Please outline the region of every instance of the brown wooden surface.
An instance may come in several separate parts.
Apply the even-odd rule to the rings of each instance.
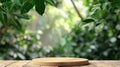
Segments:
[[[105,60],[101,61],[103,60],[93,60],[88,62],[91,63],[89,65],[79,66],[74,66],[77,67],[120,67],[120,61],[118,60],[107,60],[109,61]],[[5,61],[0,61],[0,67],[39,67],[41,66],[33,65],[31,62],[31,60],[27,61],[22,61],[8,60],[10,61],[7,60]]]

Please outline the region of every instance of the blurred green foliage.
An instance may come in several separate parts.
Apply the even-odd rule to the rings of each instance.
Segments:
[[[65,36],[66,43],[67,45],[69,41],[70,42],[72,42],[75,44],[68,44],[72,46],[70,53],[71,52],[73,53],[69,55],[71,56],[72,55],[76,57],[83,57],[91,59],[120,59],[120,52],[119,54],[120,48],[120,36],[119,38],[120,34],[120,9],[119,4],[120,6],[120,1],[118,0],[115,1],[111,0],[94,0],[92,3],[92,4],[88,1],[85,2],[89,2],[87,3],[92,5],[89,5],[89,10],[87,18],[80,24],[79,25],[75,25],[77,26],[71,30],[73,31],[66,37]],[[70,38],[71,38],[71,40],[67,40]]]
[[[47,4],[49,4],[53,6],[56,6],[56,3],[52,0],[0,0],[0,59],[30,59],[32,58],[34,54],[30,55],[32,52],[36,53],[38,49],[36,49],[35,49],[38,45],[35,46],[34,44],[36,44],[38,42],[40,34],[38,33],[33,33],[27,30],[25,30],[26,25],[30,23],[27,22],[29,22],[33,19],[32,18],[28,13],[32,8],[33,10],[33,6],[35,10],[38,14],[43,15],[44,12]],[[37,47],[39,48],[41,46]],[[27,20],[29,21],[26,21]]]
[[[23,30],[24,26],[24,23],[20,23],[24,21],[20,20],[21,19],[27,19],[31,18],[27,14],[30,9],[32,9],[34,5],[36,10],[41,15],[44,13],[45,5],[42,0],[41,1],[42,8],[39,6],[37,6],[39,2],[37,0],[33,0],[37,2],[32,2],[32,0],[28,0],[24,2],[23,0],[1,0],[0,3],[0,16],[1,26],[0,30],[8,29],[5,33],[0,34],[0,59],[31,59],[37,57],[61,57],[59,56],[68,57],[82,57],[90,59],[104,59],[104,60],[108,59],[112,60],[113,59],[120,59],[120,13],[120,1],[118,0],[82,0],[83,4],[87,7],[88,7],[87,17],[85,17],[83,21],[75,21],[78,23],[74,24],[70,22],[72,22],[76,19],[72,13],[70,10],[65,8],[68,11],[70,19],[69,21],[67,18],[65,18],[67,23],[71,26],[71,32],[61,38],[59,43],[56,45],[52,45],[44,46],[40,45],[40,38],[41,34],[39,33],[34,33],[28,30],[24,31]],[[45,2],[50,4],[51,5],[55,6],[56,4],[51,0],[46,0]],[[55,2],[58,3],[62,1],[63,0],[55,0],[59,2]],[[8,3],[12,3],[12,4],[8,6],[7,2]],[[77,2],[80,0],[74,0]],[[58,5],[57,3],[58,7],[60,7],[59,3]],[[18,30],[13,30],[16,28]],[[20,31],[23,31],[22,34]],[[8,28],[8,25],[9,26],[11,27]],[[13,6],[12,8],[10,7]],[[25,7],[27,6],[28,8]],[[5,2],[5,6],[4,4]]]
[[[53,46],[53,50],[46,55],[48,56],[54,56],[77,57],[81,57],[91,59],[102,59],[107,60],[120,59],[120,40],[120,6],[120,1],[118,0],[115,1],[111,0],[84,0],[85,5],[89,7],[88,15],[87,16],[84,20],[77,24],[75,26],[70,33],[62,38],[58,45]]]

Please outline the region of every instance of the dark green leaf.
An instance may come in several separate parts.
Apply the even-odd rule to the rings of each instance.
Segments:
[[[91,22],[95,22],[95,20],[91,18],[87,18],[89,19],[86,19],[82,22],[90,23]]]
[[[0,12],[0,20],[4,27],[5,24],[6,26],[7,20],[7,15],[5,14],[1,11]]]
[[[0,11],[1,11],[6,14],[7,12],[5,7],[0,7]]]
[[[21,10],[21,14],[24,14],[30,11],[30,9],[32,9],[34,5],[33,0],[29,0],[25,2]]]
[[[56,6],[56,2],[55,4],[54,0],[45,0],[46,2],[47,3],[53,6]]]
[[[10,19],[10,23],[11,23],[13,27],[22,32],[23,32],[22,26],[18,20],[11,18]]]
[[[35,8],[37,12],[41,15],[43,15],[44,11],[45,11],[45,7],[44,0],[34,0],[35,2]]]
[[[23,4],[24,2],[24,0],[20,0],[20,3]]]
[[[4,21],[4,17],[2,11],[0,11],[0,20],[3,25],[5,25]]]
[[[0,0],[1,3],[6,2],[11,0]]]
[[[9,1],[6,2],[1,5],[4,5],[0,8],[2,9],[2,7],[5,13],[6,11],[6,13],[10,11],[12,7],[13,3]],[[13,9],[14,9],[14,8],[13,7]]]

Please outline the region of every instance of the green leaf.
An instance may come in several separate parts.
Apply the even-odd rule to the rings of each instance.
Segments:
[[[18,14],[14,14],[17,18],[24,19],[30,19],[29,15],[25,14],[24,15]]]
[[[23,2],[23,0],[14,0],[14,3],[21,6]]]
[[[24,2],[24,0],[19,0],[22,5]]]
[[[52,0],[45,0],[45,2],[53,6],[56,6],[56,3]]]
[[[86,6],[89,6],[90,0],[83,0],[83,4]]]
[[[11,0],[0,0],[1,3],[6,2]]]
[[[92,18],[87,18],[89,19],[86,19],[82,22],[91,23],[89,22],[94,22],[96,21]]]
[[[27,0],[24,4],[21,10],[21,14],[24,14],[29,12],[30,10],[31,9],[32,9],[34,5],[33,0]]]
[[[7,15],[2,12],[1,10],[0,13],[0,20],[4,27],[6,25],[7,21]]]
[[[18,20],[11,18],[9,19],[11,24],[12,24],[13,27],[22,32],[23,32],[22,26]]]
[[[4,21],[4,17],[2,11],[0,11],[0,20],[3,25],[5,25]]]
[[[44,0],[34,0],[35,2],[35,8],[37,12],[41,15],[43,15],[44,11],[45,11],[45,7]]]

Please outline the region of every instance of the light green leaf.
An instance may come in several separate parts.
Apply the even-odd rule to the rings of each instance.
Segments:
[[[55,4],[54,0],[45,0],[45,2],[53,6],[56,6],[56,2]]]

